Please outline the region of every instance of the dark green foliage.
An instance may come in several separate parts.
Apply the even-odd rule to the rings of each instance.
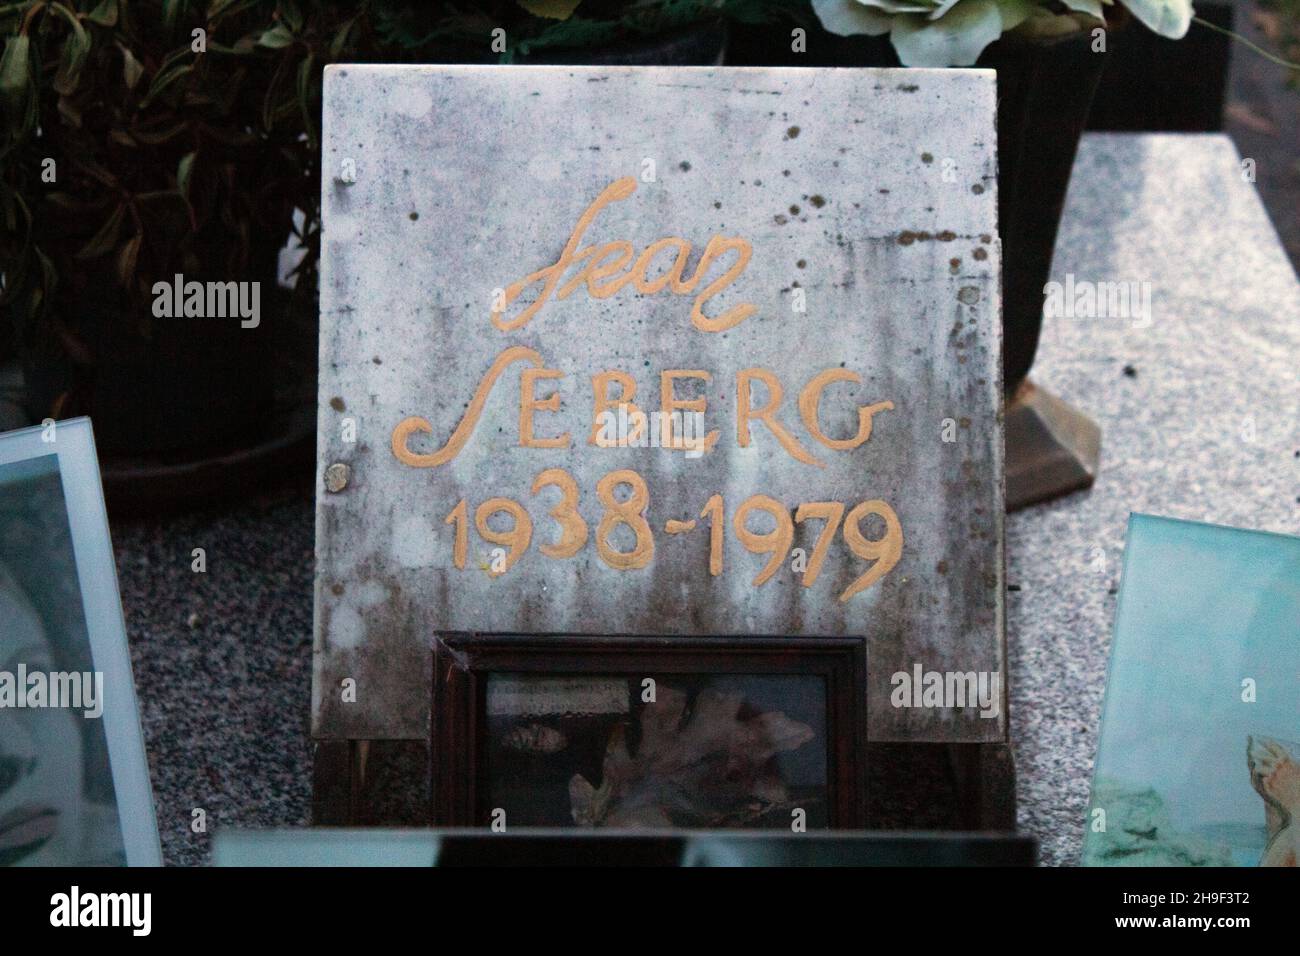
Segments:
[[[454,3],[303,0],[0,0],[0,277],[0,309],[13,317],[18,344],[53,346],[85,365],[93,363],[92,330],[83,305],[113,291],[138,334],[149,335],[150,311],[140,307],[154,284],[179,272],[200,277],[243,279],[291,234],[295,209],[304,213],[299,238],[307,253],[298,272],[299,288],[314,293],[319,234],[319,133],[322,68],[330,62],[511,61],[533,49],[597,46],[685,28],[706,19],[766,20],[785,5],[772,0],[584,0],[566,21],[533,16],[514,0]]]

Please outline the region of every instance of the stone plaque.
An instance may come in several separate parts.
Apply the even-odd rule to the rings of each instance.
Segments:
[[[428,732],[432,636],[440,632],[866,635],[868,642],[868,733],[871,740],[1003,741],[1004,710],[922,695],[922,675],[974,676],[998,689],[1003,668],[1002,441],[993,72],[952,70],[339,66],[325,72],[314,728],[318,738],[424,738]]]

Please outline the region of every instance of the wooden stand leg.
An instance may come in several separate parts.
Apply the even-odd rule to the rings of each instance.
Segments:
[[[314,743],[314,752],[312,822],[314,826],[345,826],[358,824],[362,816],[362,795],[368,741],[329,740]]]
[[[1101,435],[1099,427],[1089,418],[1060,399],[1026,381],[1007,405],[1005,418],[1006,474],[1006,509],[1011,511],[1090,487],[1098,471]]]
[[[990,744],[952,744],[949,749],[957,784],[962,827],[972,831],[993,831],[1014,832],[1016,828],[1016,792],[1013,754],[1008,743]]]

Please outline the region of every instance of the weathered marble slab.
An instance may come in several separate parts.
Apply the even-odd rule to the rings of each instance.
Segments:
[[[427,734],[431,639],[440,629],[588,633],[867,635],[869,732],[873,740],[1005,740],[1005,717],[981,718],[976,709],[892,707],[890,675],[898,671],[1004,671],[1000,378],[993,73],[984,71],[341,66],[326,70],[325,100],[315,663],[312,731],[320,738],[412,738]],[[616,370],[632,378],[641,410],[659,410],[664,371],[708,372],[675,377],[677,401],[704,399],[702,432],[717,432],[709,451],[593,445],[593,375]],[[560,261],[576,225],[602,194],[608,199],[571,246],[572,261],[532,313],[545,268]],[[510,553],[505,530],[525,524],[484,501],[509,498],[533,527],[519,556]],[[689,243],[677,290],[655,288]],[[772,403],[769,375],[780,383],[782,398],[767,421],[756,413]],[[735,514],[748,501],[747,544],[736,531]],[[617,470],[612,508],[597,486]],[[570,477],[580,522],[562,507]],[[794,529],[791,539],[761,537],[779,525]],[[828,514],[837,531],[817,549]],[[622,502],[635,487],[649,502]]]

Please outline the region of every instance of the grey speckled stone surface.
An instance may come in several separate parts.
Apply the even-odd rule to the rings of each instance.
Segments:
[[[112,529],[122,598],[158,816],[164,862],[169,865],[193,865],[208,862],[210,831],[223,825],[294,826],[308,823],[312,765],[308,738],[310,691],[313,545],[312,504],[306,495],[252,501],[230,512],[188,515],[163,522],[113,523]],[[200,575],[191,571],[192,549],[205,548],[208,571]],[[207,833],[191,831],[192,810],[206,810]]]
[[[889,70],[346,65],[325,69],[322,168],[357,167],[352,183],[326,181],[322,193],[318,471],[343,462],[353,478],[338,494],[318,493],[314,733],[323,739],[428,738],[432,635],[442,632],[868,635],[867,730],[875,741],[1005,741],[1005,724],[971,708],[890,706],[891,674],[912,669],[1002,672],[1001,451],[996,303],[999,285],[993,133],[996,91],[991,71]],[[758,565],[735,532],[721,535],[720,567],[711,570],[709,533],[667,533],[666,521],[694,522],[713,493],[724,498],[729,522],[756,493],[782,501],[844,503],[846,540],[860,502],[881,499],[897,517],[902,557],[880,582],[848,597],[865,566],[843,542],[827,548],[818,574],[801,578],[787,567],[758,586]],[[593,376],[609,369],[628,375],[643,410],[676,396],[699,401],[712,449],[693,458],[660,448],[592,447]],[[506,573],[493,572],[491,536],[469,532],[457,561],[445,516],[462,502],[480,523],[488,494],[520,502],[531,514],[533,545]],[[575,483],[584,545],[564,559],[544,556],[558,492],[533,485],[539,474],[559,467]],[[606,523],[597,484],[616,469],[633,471],[648,495],[646,537]],[[697,275],[722,297],[648,291],[688,260],[659,242],[737,249],[706,269],[714,254],[701,251]],[[864,437],[835,451],[798,420],[795,392],[825,374],[848,375],[818,406],[826,435]],[[762,390],[808,456],[798,461],[767,427],[746,424]],[[557,396],[527,440],[520,408],[535,397]],[[811,555],[824,523],[810,521],[796,529],[794,543]],[[519,367],[545,363],[551,381],[525,390]],[[776,384],[746,392],[744,369],[770,369]],[[617,558],[646,542],[645,562],[618,569]],[[960,422],[960,441],[936,440],[947,421]],[[682,370],[677,386],[658,383],[664,371]],[[648,161],[657,165],[653,183],[639,178]],[[354,681],[355,700],[342,698],[342,681]],[[857,431],[865,406],[873,424]],[[492,530],[516,526],[502,514]]]
[[[1131,509],[1292,533],[1300,527],[1300,384],[1300,289],[1251,185],[1241,181],[1233,146],[1220,136],[1109,135],[1085,137],[1058,248],[1057,277],[1096,281],[1127,279],[1152,282],[1153,323],[1144,331],[1117,320],[1049,320],[1035,376],[1040,383],[1096,417],[1103,427],[1102,470],[1094,490],[1014,515],[1008,520],[1008,600],[1013,736],[1017,760],[1021,829],[1040,838],[1044,864],[1074,864],[1079,855],[1127,515]],[[205,807],[210,825],[299,826],[308,820],[311,764],[308,740],[311,645],[312,503],[305,495],[252,502],[230,512],[112,527],[167,863],[192,864],[207,860],[208,838],[189,829],[191,808]],[[190,572],[190,550],[207,548],[209,571],[203,578]]]
[[[1052,272],[1054,280],[1151,282],[1152,323],[1145,330],[1121,319],[1048,319],[1033,379],[1098,420],[1103,432],[1101,471],[1092,490],[1014,515],[1008,520],[1008,584],[1008,636],[1011,683],[1011,725],[1017,765],[1020,828],[1040,838],[1042,863],[1073,865],[1079,858],[1128,513],[1137,511],[1280,532],[1300,531],[1300,287],[1252,185],[1242,180],[1238,154],[1225,136],[1108,134],[1085,137],[1076,166]]]

